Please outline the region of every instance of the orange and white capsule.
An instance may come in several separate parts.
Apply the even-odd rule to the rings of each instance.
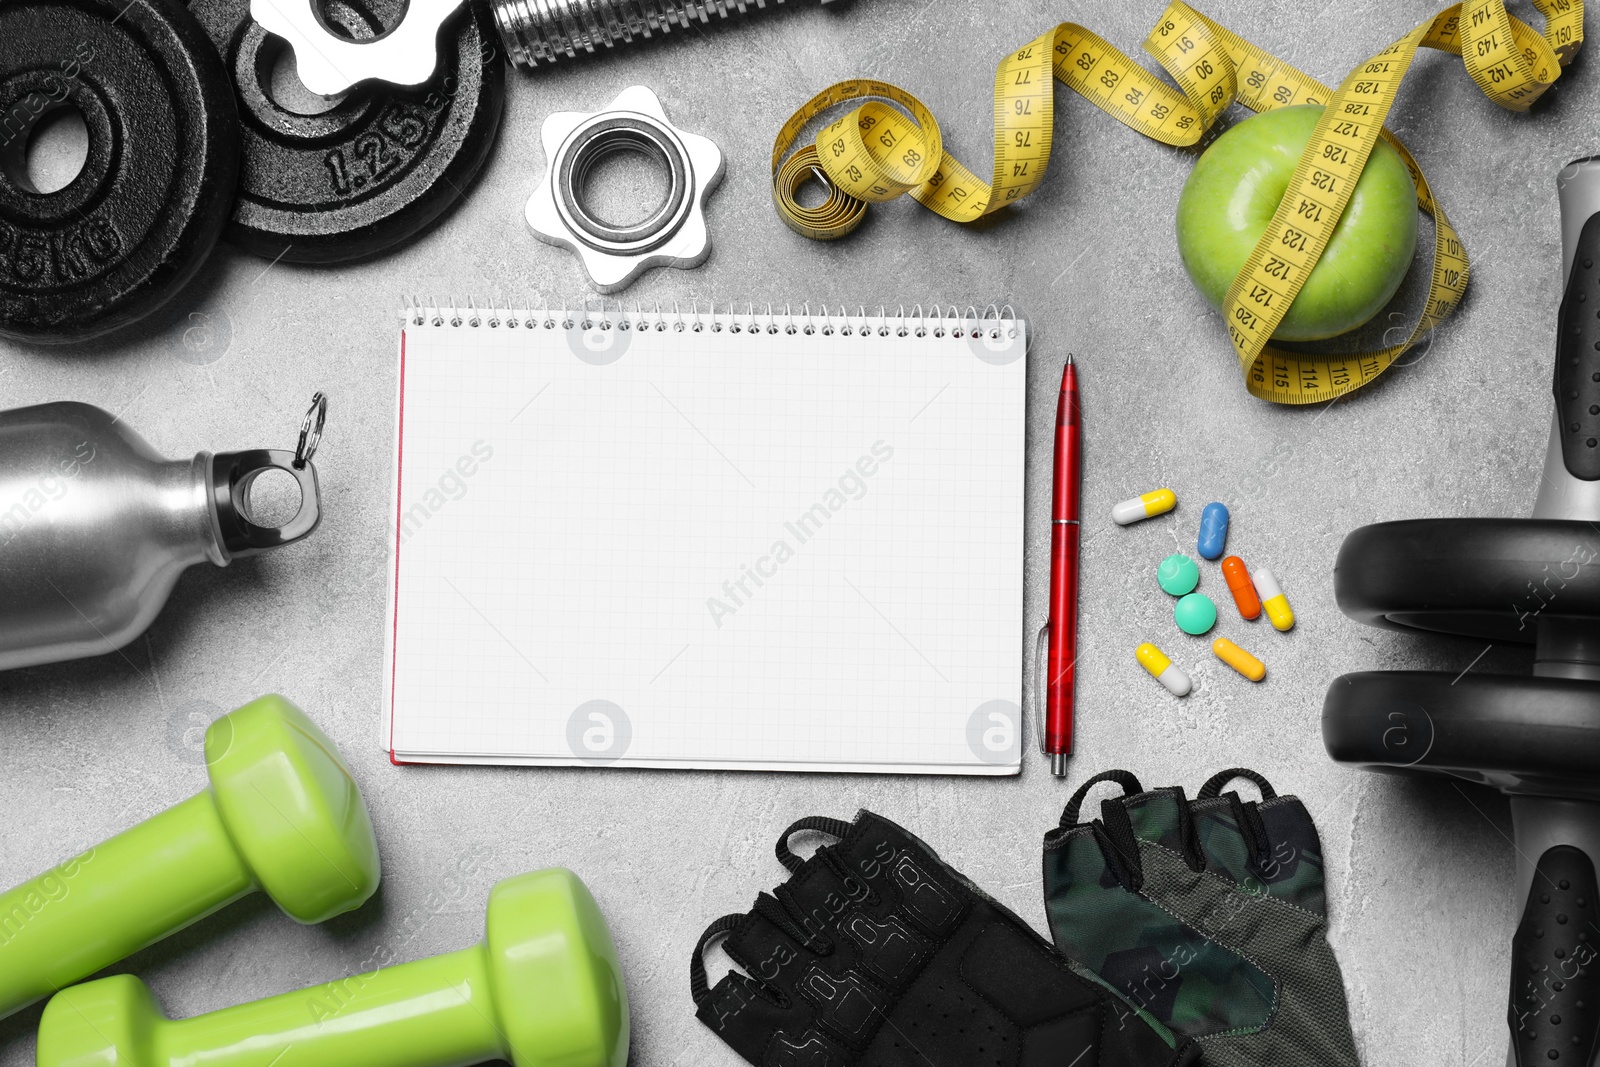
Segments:
[[[1118,525],[1127,525],[1172,511],[1176,507],[1177,499],[1175,493],[1167,488],[1160,488],[1135,498],[1118,503],[1112,510],[1112,518]]]
[[[1183,697],[1189,694],[1192,688],[1192,681],[1185,672],[1173,664],[1161,650],[1151,643],[1143,643],[1136,648],[1136,657],[1142,666],[1174,696]]]
[[[1224,663],[1251,681],[1260,682],[1266,677],[1266,668],[1264,663],[1236,644],[1225,638],[1217,638],[1213,643],[1212,648],[1215,655]]]
[[[1268,570],[1262,569],[1255,572],[1253,579],[1255,587],[1259,594],[1266,616],[1277,630],[1285,632],[1291,629],[1295,623],[1295,615],[1287,599],[1273,575]]]
[[[1227,585],[1234,599],[1241,617],[1247,620],[1255,620],[1262,612],[1262,603],[1244,561],[1239,556],[1229,556],[1222,561],[1221,568]]]

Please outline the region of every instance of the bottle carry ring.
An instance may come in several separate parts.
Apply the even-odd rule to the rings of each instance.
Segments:
[[[312,533],[320,522],[320,491],[315,468],[311,461],[319,446],[326,417],[327,400],[321,392],[315,394],[303,421],[295,450],[259,449],[215,454],[211,463],[211,498],[220,542],[226,555],[234,559],[294,543]],[[253,481],[269,470],[281,470],[296,480],[301,496],[300,508],[289,521],[278,527],[264,527],[250,520],[249,495]]]
[[[319,391],[314,394],[310,405],[302,421],[294,457],[293,466],[297,471],[306,467],[311,461],[320,444],[326,420],[327,408],[326,395]]]

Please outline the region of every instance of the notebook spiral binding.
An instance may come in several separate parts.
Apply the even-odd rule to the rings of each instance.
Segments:
[[[982,338],[986,333],[991,340],[1016,338],[1019,319],[1011,305],[989,305],[980,311],[975,305],[916,305],[908,311],[903,304],[890,314],[882,304],[873,316],[860,304],[854,314],[843,304],[835,311],[824,305],[815,311],[808,302],[797,309],[786,303],[780,312],[770,302],[760,311],[750,302],[742,314],[731,303],[728,310],[718,311],[714,302],[703,313],[694,300],[686,311],[678,301],[667,308],[658,303],[647,309],[637,301],[630,306],[619,302],[608,308],[605,300],[584,299],[579,309],[532,302],[522,309],[505,302],[482,305],[470,297],[463,305],[453,298],[444,303],[415,296],[402,297],[401,322],[415,326],[524,329],[602,329],[711,332],[861,336]]]

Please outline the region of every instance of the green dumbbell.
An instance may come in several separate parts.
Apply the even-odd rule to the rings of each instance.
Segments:
[[[484,941],[474,947],[180,1021],[167,1020],[147,985],[131,975],[118,975],[70,988],[53,998],[44,1012],[38,1038],[36,1067],[459,1067],[503,1058],[518,1067],[624,1067],[630,1038],[627,999],[613,943],[602,915],[585,885],[571,871],[555,868],[506,879],[490,890]]]
[[[181,929],[256,890],[265,891],[291,918],[310,925],[356,908],[370,897],[379,883],[379,861],[373,829],[360,792],[330,740],[296,707],[279,696],[264,696],[215,721],[205,734],[210,788],[0,896],[0,1018],[53,993]]]

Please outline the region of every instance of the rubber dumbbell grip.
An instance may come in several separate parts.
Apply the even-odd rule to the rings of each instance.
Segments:
[[[1600,979],[1595,932],[1600,919],[1600,886],[1593,857],[1600,857],[1600,803],[1574,799],[1518,795],[1511,798],[1521,916],[1513,939],[1508,1012],[1511,1040],[1507,1067],[1544,1067],[1552,1063],[1589,1067],[1600,1050]]]
[[[1600,173],[1600,157],[1576,161],[1563,168],[1557,178],[1562,240],[1561,304],[1559,310],[1553,380],[1554,403],[1549,441],[1532,517],[1592,522],[1600,519],[1600,443],[1590,447],[1590,440],[1600,442],[1600,415],[1591,414],[1590,408],[1600,406],[1600,350],[1594,346],[1600,341],[1600,284]]]
[[[128,830],[0,896],[0,1018],[76,982],[189,925],[257,888],[227,832],[209,789]]]
[[[1600,480],[1600,438],[1600,358],[1600,213],[1589,217],[1580,230],[1559,313],[1554,391],[1564,466],[1573,477],[1589,482]]]
[[[460,952],[423,959],[183,1020],[158,1022],[152,1032],[149,1065],[162,1067],[178,1064],[202,1064],[213,1067],[461,1067],[512,1056],[495,1016],[486,949],[481,945]]]

